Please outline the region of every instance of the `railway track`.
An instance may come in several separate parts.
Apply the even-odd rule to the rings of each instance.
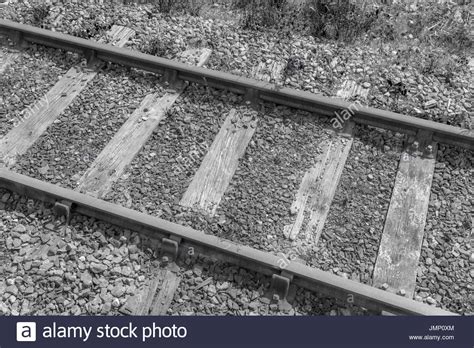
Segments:
[[[7,21],[0,20],[0,31],[19,45],[34,43],[81,53],[87,58],[88,66],[74,66],[39,100],[25,113],[16,126],[9,129],[0,141],[0,153],[4,167],[0,172],[0,186],[31,198],[53,204],[55,212],[69,221],[74,214],[89,216],[138,232],[156,240],[163,255],[161,269],[123,307],[123,312],[134,314],[165,314],[178,288],[181,271],[174,261],[183,259],[190,250],[270,276],[276,302],[284,309],[292,285],[316,291],[377,312],[385,311],[396,314],[445,315],[451,312],[413,300],[429,207],[433,178],[436,172],[438,147],[459,149],[467,158],[474,147],[474,135],[472,131],[327,98],[258,81],[202,68],[212,51],[194,50],[182,57],[186,64],[138,53],[121,48],[134,33],[127,28],[113,27],[107,40],[117,46],[94,42]],[[288,248],[302,247],[310,250],[332,238],[326,222],[332,219],[331,207],[340,194],[338,189],[345,180],[345,166],[357,167],[350,155],[358,146],[356,135],[362,125],[380,128],[387,132],[398,132],[399,162],[394,166],[393,185],[388,185],[389,203],[384,218],[375,262],[371,270],[370,285],[305,265],[298,255],[263,251],[184,226],[192,224],[207,232],[217,232],[212,227],[226,235],[226,217],[221,208],[242,199],[261,206],[239,190],[239,181],[263,179],[254,173],[268,171],[269,176],[263,178],[278,188],[268,195],[280,192],[283,207],[290,204],[289,217],[283,212],[279,215],[284,223],[278,236],[264,234],[270,227],[281,223],[277,217],[264,221],[243,216],[255,222],[251,232],[262,234],[255,243],[262,250],[262,239],[281,239]],[[49,180],[72,188],[67,189],[17,173],[23,170],[22,157],[33,150],[36,154],[44,149],[44,134],[55,128],[56,133],[61,131],[63,121],[75,99],[82,95],[107,61],[162,75],[163,86],[146,95],[130,114],[118,121],[113,132],[104,133],[91,126],[78,152],[85,152],[92,143],[86,139],[101,139],[97,152],[87,156],[88,167],[80,170],[74,178],[63,175]],[[153,197],[144,210],[180,222],[180,216],[195,212],[195,219],[177,224],[121,206],[134,207],[137,194],[123,189],[139,161],[153,163],[146,168],[155,175],[170,170],[168,162],[160,160],[158,145],[180,160],[173,163],[186,178],[164,178],[170,182],[158,195],[172,196],[174,207],[153,204]],[[188,98],[190,103],[202,104],[199,110],[200,122],[208,122],[211,132],[191,128],[193,108],[178,103]],[[187,127],[196,138],[187,148],[183,158],[172,150],[173,144],[185,137],[182,127]],[[286,123],[269,117],[272,103],[305,111],[289,111]],[[206,108],[205,104],[219,98],[222,112],[217,121]],[[307,124],[305,129],[299,130],[309,141],[291,140],[298,122]],[[292,179],[281,187],[272,176],[279,178],[280,171]],[[272,148],[284,148],[284,160],[294,158],[285,165]],[[127,202],[120,206],[103,200],[121,201],[114,192],[118,190]],[[1,72],[13,61],[10,55],[2,60]],[[263,155],[257,151],[268,138],[270,145]],[[142,188],[149,186],[149,172],[145,174]],[[460,259],[469,259],[469,251],[462,249]],[[466,197],[472,202],[472,189],[467,185]],[[283,192],[293,184],[294,197]],[[220,89],[229,91],[223,97],[213,92]],[[311,153],[310,157],[297,157],[300,146],[303,154]],[[31,162],[26,164],[35,167],[36,174],[40,164]],[[258,217],[258,209],[251,207],[249,211]],[[463,164],[469,174],[473,172],[469,164]],[[268,165],[265,158],[272,155],[272,164]],[[41,170],[47,173],[49,169],[41,164]],[[176,127],[175,118],[184,122]]]

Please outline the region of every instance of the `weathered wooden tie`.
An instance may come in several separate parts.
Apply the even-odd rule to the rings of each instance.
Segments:
[[[322,147],[323,151],[317,158],[316,163],[304,176],[295,200],[290,208],[296,215],[295,221],[291,224],[284,227],[284,236],[292,240],[296,239],[301,233],[301,228],[305,219],[305,215],[309,216],[304,233],[304,239],[310,242],[314,245],[318,243],[321,234],[333,199],[346,161],[353,142],[353,123],[349,122],[346,127],[346,131],[347,137],[337,137],[323,142]]]
[[[2,74],[8,67],[18,56],[18,54],[14,53],[6,53],[4,54],[0,53],[0,74]]]
[[[143,100],[140,105],[127,120],[79,180],[77,190],[86,193],[95,197],[101,197],[109,191],[113,183],[121,177],[125,170],[146,143],[159,123],[164,119],[167,112],[185,89],[186,85],[183,85],[174,92],[169,92],[161,97],[156,93],[147,95]],[[204,65],[210,57],[211,51],[204,48],[204,50],[192,50],[199,58],[198,66]],[[186,55],[191,54],[187,51]]]
[[[296,215],[295,221],[291,224],[284,226],[284,237],[294,240],[303,232],[303,238],[314,246],[318,243],[343,170],[353,142],[353,132],[354,124],[348,116],[348,120],[338,120],[335,114],[334,119],[338,122],[332,122],[332,125],[341,130],[342,136],[337,136],[324,141],[320,144],[322,151],[316,160],[316,164],[306,172],[301,183],[294,202],[291,207],[292,212]],[[361,87],[352,81],[347,81],[342,85],[342,89],[337,92],[337,96],[348,99],[353,96],[358,95],[363,98],[367,98],[368,90]],[[342,118],[345,115],[350,116],[353,110],[351,109],[341,111]],[[304,231],[300,231],[306,219],[307,224]],[[354,109],[359,108],[356,102],[353,106]]]
[[[399,293],[411,298],[415,290],[416,276],[422,244],[434,171],[437,148],[437,144],[432,142],[429,134],[419,134],[416,140],[411,140],[401,157],[389,208],[385,222],[384,229],[374,270],[373,281],[373,287],[387,287],[388,291]]]
[[[126,303],[121,307],[120,312],[127,315],[166,315],[171,304],[181,279],[175,272],[167,268],[163,268],[158,270],[150,277],[142,288],[134,295],[129,297]],[[175,264],[172,268],[179,269]]]
[[[171,271],[167,270],[165,274],[164,273],[164,278],[159,291],[150,309],[150,315],[166,315],[169,308],[173,300],[176,291],[180,282],[181,278],[175,273]]]
[[[345,80],[341,86],[341,89],[337,90],[336,97],[348,100],[349,99],[354,96],[358,96],[365,99],[368,95],[369,91],[369,89],[362,86],[356,83],[355,81],[351,80]]]
[[[126,303],[121,307],[120,312],[124,314],[131,315],[149,315],[149,313],[160,285],[163,281],[162,279],[167,270],[160,269],[148,279],[143,287],[134,295],[128,298]]]
[[[204,211],[213,216],[237,168],[239,160],[243,155],[248,144],[255,131],[257,124],[256,111],[249,111],[244,114],[240,111],[232,109],[229,113],[224,123],[203,160],[191,183],[180,201],[180,205],[184,206],[197,208]]]
[[[13,166],[16,162],[16,157],[24,154],[57,118],[73,101],[77,96],[97,74],[98,69],[90,68],[86,68],[78,65],[72,68],[39,100],[34,105],[23,111],[23,116],[18,126],[14,128],[0,140],[0,162],[7,167]],[[108,34],[111,40],[118,43],[119,46],[123,46],[128,39],[134,34],[134,30],[114,25]]]
[[[269,65],[265,62],[261,62],[253,69],[252,74],[256,79],[270,82],[281,83],[282,77],[282,73],[284,69],[284,62],[271,62]]]
[[[213,143],[207,153],[187,190],[180,201],[180,205],[199,209],[210,215],[214,215],[223,196],[237,168],[239,159],[242,157],[248,144],[254,133],[257,125],[256,117],[250,111],[249,115],[242,115],[240,111],[232,109],[229,113]],[[259,80],[268,81],[273,80],[277,81],[281,80],[281,73],[284,67],[282,63],[278,62],[272,62],[269,67],[265,62],[260,62],[253,70],[252,74]]]

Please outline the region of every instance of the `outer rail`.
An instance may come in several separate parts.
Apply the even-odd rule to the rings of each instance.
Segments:
[[[243,94],[266,101],[305,110],[326,116],[334,116],[336,112],[346,109],[353,112],[352,119],[357,123],[388,129],[408,134],[416,134],[419,130],[431,133],[433,140],[439,142],[474,149],[474,131],[387,111],[357,105],[357,108],[347,102],[285,87],[281,88],[273,84],[234,75],[227,73],[201,68],[130,50],[125,48],[121,48],[31,26],[0,19],[0,32],[8,35],[18,42],[25,41],[77,52],[83,53],[88,57],[95,57],[102,60],[107,61],[162,74],[170,73],[179,79],[202,84]]]
[[[168,238],[172,236],[181,238],[180,249],[182,253],[186,252],[187,248],[192,246],[195,250],[261,273],[269,275],[280,273],[281,258],[272,254],[241,245],[189,228],[107,202],[67,189],[13,172],[0,167],[0,187],[46,202],[53,203],[60,201],[72,202],[72,211],[108,222],[115,225],[145,234],[155,239],[161,237]],[[455,315],[453,313],[403,297],[360,283],[347,279],[295,262],[290,262],[284,271],[293,276],[293,283],[304,288],[323,293],[341,300],[350,302],[375,311],[387,311],[395,314],[416,315]]]

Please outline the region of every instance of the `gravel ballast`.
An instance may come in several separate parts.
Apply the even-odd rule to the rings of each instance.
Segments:
[[[248,111],[246,107],[241,107],[241,97],[213,89],[208,89],[202,86],[191,84],[171,108],[166,117],[155,130],[143,149],[132,162],[129,169],[124,175],[113,187],[110,194],[106,198],[122,205],[160,217],[181,222],[180,216],[181,208],[177,205],[218,132],[226,117],[232,108],[238,108],[244,112]],[[172,206],[178,206],[172,211]]]
[[[258,123],[255,132],[223,197],[214,217],[180,206],[179,202],[193,177],[232,105],[232,95],[212,90],[212,96],[202,92],[203,87],[195,86],[196,90],[187,90],[182,100],[177,102],[171,111],[171,115],[160,125],[137,158],[133,161],[128,172],[114,186],[111,193],[105,198],[125,206],[175,222],[186,225],[266,251],[279,252],[292,248],[291,243],[283,238],[283,227],[292,221],[290,208],[305,172],[311,167],[321,150],[318,144],[334,135],[334,131],[324,128],[322,124],[305,112],[267,105],[264,112],[257,112]],[[253,112],[244,107],[236,109],[238,113]],[[195,106],[189,105],[193,100]]]
[[[96,76],[76,98],[70,105],[24,155],[20,156],[13,170],[26,175],[70,188],[75,188],[78,180],[127,119],[140,104],[141,100],[148,94],[156,92],[164,94],[163,88],[158,84],[158,77],[153,74],[144,74],[140,71],[128,71],[124,68],[112,65],[105,71],[100,71]]]
[[[135,233],[97,221],[95,219],[74,215],[68,227],[63,220],[55,218],[52,213],[52,206],[26,198],[3,189],[0,190],[1,204],[0,239],[4,242],[9,253],[9,260],[3,265],[2,276],[0,283],[0,313],[8,315],[97,314],[116,314],[119,307],[125,302],[128,295],[135,293],[137,288],[143,284],[147,274],[146,266],[150,260],[151,254],[137,247],[141,242],[141,238]]]
[[[297,238],[293,243],[283,237],[283,227],[294,220],[291,206],[304,174],[313,165],[322,141],[335,136],[325,121],[303,112],[267,104],[257,112],[245,105],[241,96],[191,84],[171,109],[124,175],[113,187],[106,200],[265,251],[288,256],[343,277],[370,284],[397,170],[403,136],[366,127],[357,127],[355,139],[321,237],[317,246],[309,246]],[[255,77],[255,67],[262,62],[269,68],[275,63],[285,66],[285,86],[333,97],[346,82],[354,81],[369,93],[363,104],[469,129],[474,125],[472,109],[472,71],[467,58],[448,53],[445,61],[437,62],[435,52],[413,39],[405,38],[400,42],[343,43],[287,32],[243,30],[237,22],[181,15],[166,16],[147,6],[92,5],[80,4],[52,5],[44,27],[97,40],[114,24],[127,26],[137,31],[126,47],[174,59],[184,50],[195,47],[207,47],[214,50],[206,67],[249,77]],[[28,199],[3,196],[0,206],[4,210],[0,251],[6,250],[2,257],[13,260],[4,269],[10,276],[0,283],[0,314],[48,314],[62,312],[73,314],[115,314],[126,298],[144,283],[129,278],[148,276],[136,257],[151,264],[152,255],[145,249],[128,260],[132,234],[86,219],[81,219],[61,236],[63,243],[51,238],[44,241],[39,233],[50,235],[58,229],[53,224],[46,228],[43,219],[54,220],[47,211],[32,217],[20,209],[28,209]],[[79,179],[147,93],[164,92],[155,75],[108,64],[26,154],[18,158],[14,171],[69,188],[75,188]],[[416,299],[462,314],[472,314],[472,269],[473,187],[472,152],[442,146],[438,155],[417,280]],[[257,129],[213,218],[179,203],[231,108],[258,118]],[[0,77],[0,136],[5,135],[31,106],[73,65],[81,61],[77,55],[35,46],[20,51],[3,45],[2,52],[18,52],[19,56]],[[224,265],[209,270],[205,277],[195,273],[192,260],[183,267],[179,295],[196,303],[175,299],[170,314],[278,314],[280,309],[261,301],[258,293],[269,281],[243,273],[251,279],[241,288],[238,279],[218,280],[219,274],[241,274],[241,270]],[[27,4],[12,4],[0,8],[0,17],[30,23],[33,9]],[[338,309],[309,307],[313,301],[323,301],[308,295],[301,295],[305,300],[289,314],[343,313]],[[66,302],[52,302],[48,294],[54,292],[63,277],[66,281]],[[30,249],[40,250],[43,255],[38,262],[28,259]],[[212,290],[223,286],[226,281],[230,289],[238,289],[237,295]],[[93,232],[91,237],[72,238],[73,231]],[[242,297],[260,305],[254,308],[235,300]],[[214,275],[218,274],[196,293],[194,288]],[[107,232],[120,236],[118,244],[108,237]],[[30,292],[32,287],[39,286],[38,296]],[[24,280],[13,275],[19,269]],[[115,262],[117,254],[126,261]],[[9,211],[15,205],[21,212]]]
[[[417,300],[440,306],[448,310],[469,315],[473,315],[472,298],[474,271],[473,273],[474,254],[472,246],[472,241],[474,217],[474,155],[472,151],[460,150],[449,146],[441,146],[438,152],[433,180],[424,238],[417,278],[416,296]]]
[[[3,136],[28,117],[35,111],[35,102],[39,101],[51,88],[77,59],[74,54],[69,53],[65,53],[59,50],[34,45],[26,49],[20,50],[8,48],[8,46],[0,46],[2,54],[16,54],[15,58],[0,76],[0,136]]]
[[[211,18],[196,17],[178,13],[170,16],[157,12],[151,5],[137,6],[124,6],[108,3],[103,4],[69,3],[54,5],[41,25],[75,35],[83,35],[83,27],[91,28],[86,36],[97,40],[111,24],[129,26],[138,33],[130,42],[129,48],[145,51],[150,49],[149,39],[157,37],[161,47],[155,54],[173,59],[179,52],[191,47],[210,47],[214,52],[207,67],[249,77],[254,77],[254,68],[262,61],[269,67],[276,62],[288,66],[285,85],[333,97],[343,81],[352,80],[371,89],[366,105],[471,129],[473,125],[472,103],[467,96],[473,92],[472,71],[469,66],[469,58],[422,42],[409,34],[394,41],[369,40],[350,43],[317,39],[298,29],[290,30],[265,29],[257,31],[243,29],[238,20],[238,14],[233,15],[231,20],[222,20],[222,15]],[[3,9],[3,17],[17,21],[31,23],[32,11],[30,6],[23,4],[12,4]],[[226,6],[216,4],[213,13],[221,7],[224,14],[228,10]]]
[[[130,231],[90,218],[74,214],[69,224],[65,224],[64,218],[56,218],[52,213],[52,206],[21,196],[4,189],[0,189],[0,246],[4,246],[7,252],[1,254],[2,260],[0,286],[0,315],[119,315],[129,299],[144,288],[158,268],[167,267],[159,263],[157,242]],[[295,315],[337,315],[366,314],[359,308],[337,304],[333,299],[325,298],[298,288],[292,289],[291,307],[279,305],[277,299],[268,294],[270,278],[206,257],[195,255],[178,262],[179,267],[171,268],[181,280],[167,314],[192,315],[205,314],[262,315],[274,314]]]
[[[315,247],[297,239],[293,242],[284,238],[283,227],[294,220],[290,208],[305,172],[310,169],[320,151],[319,143],[334,136],[332,131],[323,127],[323,123],[302,112],[282,107],[273,108],[267,105],[265,114],[259,114],[257,129],[223,197],[214,217],[179,206],[179,202],[201,161],[206,151],[199,151],[189,166],[176,166],[176,159],[189,151],[188,140],[173,141],[173,139],[158,142],[160,133],[174,134],[168,130],[166,121],[163,129],[159,128],[145,149],[133,163],[125,178],[119,181],[107,198],[119,204],[228,239],[265,251],[284,255],[337,274],[366,283],[370,283],[399,160],[402,137],[388,132],[358,127],[355,140],[347,163],[319,245]],[[183,131],[187,138],[193,138],[193,132]],[[201,119],[193,126],[202,127]],[[194,143],[203,143],[200,139]]]
[[[279,301],[277,297],[271,296],[270,287],[271,278],[256,273],[205,257],[191,257],[186,259],[179,273],[180,282],[168,313],[174,315],[332,315],[363,315],[367,312],[351,305],[345,306],[338,304],[333,300],[305,290],[300,288],[292,288],[288,297],[290,306]]]
[[[354,280],[370,284],[384,225],[385,217],[390,203],[390,199],[396,176],[401,150],[402,137],[389,131],[383,131],[361,127],[356,127],[356,135],[331,206],[321,238],[316,249],[313,254],[307,256],[315,266]]]

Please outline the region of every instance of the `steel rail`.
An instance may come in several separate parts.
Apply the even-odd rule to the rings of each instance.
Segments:
[[[10,171],[0,167],[0,187],[4,188],[41,201],[50,203],[63,202],[71,203],[71,212],[93,217],[112,224],[141,233],[155,239],[175,237],[182,240],[179,246],[181,255],[186,254],[191,246],[196,252],[200,252],[267,275],[278,274],[282,271],[293,276],[292,283],[307,289],[325,294],[378,312],[385,311],[396,314],[409,315],[456,315],[450,312],[360,283],[334,275],[330,273],[295,262],[289,262],[287,267],[281,268],[282,257],[231,242],[211,235],[133,210],[45,182]]]
[[[8,35],[16,42],[29,42],[76,52],[83,53],[88,57],[94,57],[98,59],[161,74],[168,74],[182,80],[198,83],[217,88],[224,89],[253,98],[301,109],[330,117],[343,110],[351,110],[352,114],[351,118],[357,123],[378,127],[413,135],[420,131],[431,133],[433,141],[474,149],[474,130],[464,129],[414,117],[354,104],[344,101],[286,87],[281,88],[274,84],[181,63],[127,49],[121,48],[31,26],[0,19],[0,33]]]

